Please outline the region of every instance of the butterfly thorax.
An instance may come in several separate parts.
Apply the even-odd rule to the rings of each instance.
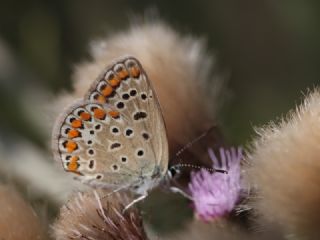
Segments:
[[[139,195],[146,195],[148,191],[152,190],[154,187],[158,186],[161,179],[154,179],[147,177],[145,177],[139,181],[136,185],[133,185],[132,190],[135,193]]]
[[[145,195],[146,193],[154,188],[159,185],[159,184],[163,179],[164,174],[163,173],[161,170],[160,166],[156,166],[154,169],[154,170],[150,175],[146,175],[142,174],[140,175],[139,179],[136,184],[133,184],[132,189],[133,192],[140,195]]]

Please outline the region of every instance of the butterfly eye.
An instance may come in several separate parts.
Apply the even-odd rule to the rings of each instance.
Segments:
[[[170,179],[177,178],[175,177],[180,176],[181,172],[181,170],[176,166],[172,166],[168,169],[168,173],[166,174],[168,174]]]

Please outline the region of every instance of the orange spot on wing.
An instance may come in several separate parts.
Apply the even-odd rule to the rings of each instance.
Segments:
[[[103,96],[107,97],[111,95],[113,91],[113,88],[109,85],[105,87],[101,92]]]
[[[119,73],[118,71],[118,75],[122,80],[127,78],[129,75],[128,71],[125,69],[121,70]]]
[[[105,103],[106,102],[106,98],[104,96],[100,95],[99,96],[97,100],[99,103]]]
[[[113,87],[115,87],[119,86],[119,85],[121,81],[119,78],[115,77],[113,78],[108,80],[109,84]]]
[[[77,149],[78,147],[78,145],[73,141],[69,141],[71,140],[67,141],[66,146],[67,151],[70,153]]]
[[[108,113],[111,117],[115,118],[118,118],[120,114],[118,111],[112,110],[113,111],[109,111]]]
[[[70,160],[70,162],[77,162],[79,159],[79,157],[77,156],[72,156]]]
[[[79,165],[77,161],[79,160],[79,157],[77,156],[73,156],[70,160],[70,161],[67,167],[68,167],[68,171],[76,172],[77,168],[78,170]]]
[[[71,129],[68,133],[68,137],[70,138],[74,138],[80,136],[80,132],[79,131],[75,129]]]
[[[135,66],[131,68],[130,71],[131,75],[136,78],[139,77],[140,73],[140,69],[137,67]]]
[[[94,111],[94,117],[101,120],[105,118],[106,114],[104,110],[99,108],[96,108]]]
[[[71,126],[74,128],[78,128],[82,127],[82,121],[78,119],[76,119],[71,122]]]
[[[83,112],[80,114],[80,118],[83,120],[87,121],[91,119],[91,115],[87,112]]]

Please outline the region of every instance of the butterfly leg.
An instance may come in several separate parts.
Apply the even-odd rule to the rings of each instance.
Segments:
[[[102,197],[101,199],[103,199],[112,195],[113,194],[118,192],[122,190],[127,188],[127,186],[122,186],[120,187],[116,189],[115,189]]]
[[[170,189],[172,192],[181,194],[182,196],[190,200],[193,200],[193,198],[188,194],[182,190],[177,187],[170,187]]]
[[[168,170],[168,177],[165,182],[166,183],[168,188],[174,193],[178,193],[182,195],[184,197],[190,200],[194,200],[193,199],[189,194],[182,190],[182,188],[175,178],[172,177],[172,175],[171,173],[170,175]],[[169,186],[171,185],[169,181],[171,180],[174,184],[175,185],[177,186]],[[171,171],[175,169],[171,168]],[[179,171],[178,173],[180,173]]]
[[[143,200],[143,199],[147,197],[147,194],[143,194],[145,195],[142,195],[139,197],[135,199],[131,202],[123,209],[123,213],[128,209],[138,202]]]

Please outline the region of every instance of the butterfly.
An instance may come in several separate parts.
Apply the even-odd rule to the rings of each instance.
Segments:
[[[169,155],[166,128],[157,96],[145,71],[140,63],[136,58],[130,56],[116,60],[101,73],[91,86],[83,99],[78,100],[70,106],[58,117],[53,131],[52,144],[55,159],[61,162],[65,171],[76,174],[81,181],[90,185],[115,190],[128,189],[141,196],[134,201],[139,201],[147,196],[149,190],[158,185],[165,178],[168,168]]]

